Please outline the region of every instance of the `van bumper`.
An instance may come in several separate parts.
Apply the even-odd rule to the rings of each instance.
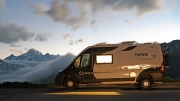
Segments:
[[[162,82],[164,79],[165,74],[163,73],[154,73],[152,74],[153,80],[153,82]]]
[[[64,73],[61,73],[61,72],[57,74],[55,78],[55,84],[58,85],[63,86],[63,83]]]

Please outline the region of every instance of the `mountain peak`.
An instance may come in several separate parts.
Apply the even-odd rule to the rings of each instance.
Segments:
[[[49,56],[51,54],[48,53],[44,54]]]
[[[12,60],[16,58],[16,55],[15,57],[12,53],[10,56],[5,58],[4,60]]]
[[[13,57],[14,57],[14,54],[9,55]]]
[[[30,55],[42,55],[42,53],[37,50],[36,50],[33,48],[32,48],[28,50],[27,54]]]

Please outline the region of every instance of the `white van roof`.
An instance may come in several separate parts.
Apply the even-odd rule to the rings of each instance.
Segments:
[[[125,41],[120,43],[114,44],[107,44],[106,42],[98,43],[92,46],[113,46],[126,45],[131,45],[144,44],[160,44],[157,42],[149,42],[143,43],[139,43],[135,41]]]

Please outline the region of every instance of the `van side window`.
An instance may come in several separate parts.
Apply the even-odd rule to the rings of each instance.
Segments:
[[[81,56],[79,56],[75,61],[74,65],[76,68],[80,66],[80,62]]]
[[[107,63],[113,63],[113,56],[111,55],[96,55],[96,63],[99,64],[105,64],[103,63],[107,64],[105,63],[109,64]]]
[[[90,57],[90,54],[82,54],[81,66],[84,67],[88,66]]]
[[[89,65],[90,55],[91,54],[82,54],[82,55],[78,57],[75,61],[74,66],[77,68],[85,67]]]

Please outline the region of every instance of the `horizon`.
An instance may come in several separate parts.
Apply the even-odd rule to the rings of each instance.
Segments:
[[[0,59],[4,60],[4,59],[12,54],[18,56],[24,53],[33,48],[44,54],[48,53],[53,54],[66,55],[64,54],[71,53],[77,55],[85,48],[92,45],[103,42],[112,43],[119,43],[125,41],[135,41],[139,43],[150,42],[168,43],[174,40],[180,40],[180,11],[179,13],[180,5],[180,1],[176,0],[150,0],[143,2],[140,0],[136,0],[136,2],[129,0],[113,0],[115,1],[96,0],[92,1],[88,0],[81,1],[77,0],[28,0],[25,1],[19,0],[14,1],[10,0],[0,0],[0,44],[1,48],[0,53]]]

